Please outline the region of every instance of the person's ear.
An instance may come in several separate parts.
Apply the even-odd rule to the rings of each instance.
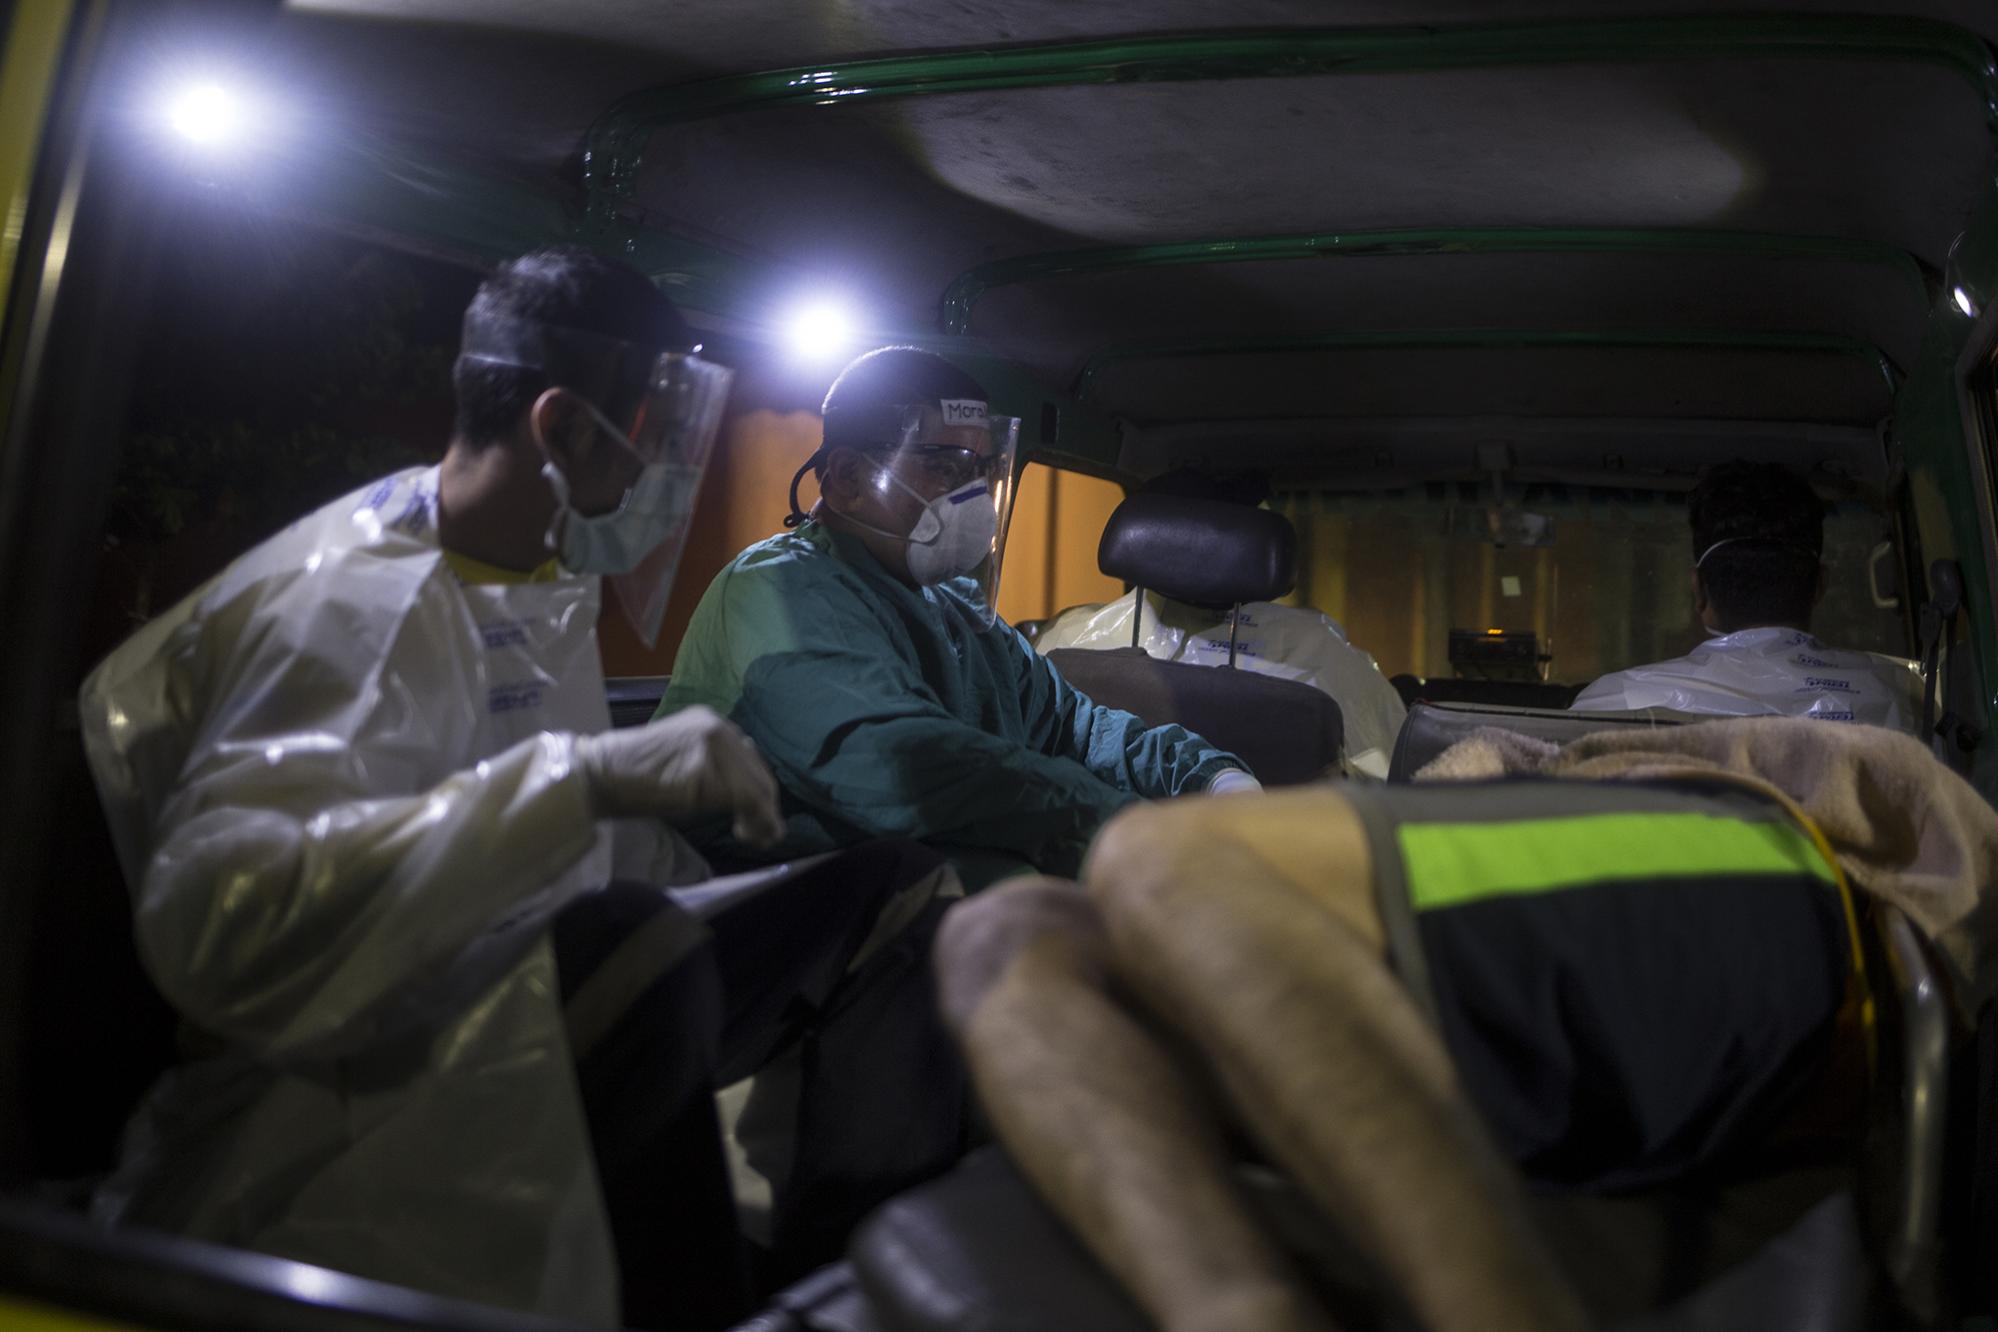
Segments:
[[[529,409],[528,418],[531,436],[547,461],[551,461],[567,475],[575,475],[587,465],[594,447],[596,432],[576,396],[562,387],[550,387],[539,394]]]
[[[827,455],[824,473],[820,480],[821,495],[836,512],[844,512],[858,499],[865,484],[862,474],[866,462],[855,450],[840,448],[832,451]]]
[[[1709,619],[1710,611],[1710,601],[1699,569],[1695,566],[1690,572],[1693,602],[1696,618],[1700,623],[1709,627],[1715,627]]]

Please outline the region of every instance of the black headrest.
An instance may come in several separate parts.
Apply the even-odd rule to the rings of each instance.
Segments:
[[[1220,501],[1178,496],[1139,494],[1125,499],[1109,518],[1099,547],[1098,564],[1104,573],[1178,601],[1213,607],[1276,599],[1294,585],[1296,537],[1289,521],[1277,513]]]

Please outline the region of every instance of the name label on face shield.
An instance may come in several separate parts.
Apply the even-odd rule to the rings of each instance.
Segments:
[[[987,403],[978,400],[944,399],[940,402],[944,424],[948,426],[986,426],[989,422]]]

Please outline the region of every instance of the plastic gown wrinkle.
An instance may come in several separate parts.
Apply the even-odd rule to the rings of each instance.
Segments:
[[[784,789],[789,833],[774,855],[802,855],[878,836],[907,836],[954,848],[1009,853],[1052,872],[1073,872],[1097,826],[1132,800],[1201,790],[1215,772],[1238,762],[1176,727],[1147,732],[1134,717],[1098,707],[1069,687],[1004,623],[990,623],[963,579],[914,590],[881,569],[863,547],[810,522],[744,551],[710,586],[688,629],[662,712],[704,702],[741,725],[769,760]]]
[[[1703,642],[1685,656],[1612,673],[1592,682],[1570,705],[1575,710],[1633,710],[1650,707],[1728,716],[1790,715],[1885,726],[1911,734],[1920,728],[1922,682],[1916,662],[1880,654],[1829,647],[1806,631],[1778,626],[1735,631]]]
[[[460,673],[478,670],[476,659],[454,661],[430,646],[454,644],[445,601],[430,597],[403,611],[404,641],[387,645],[357,634],[348,639],[371,656],[358,691],[325,691],[330,641],[309,624],[304,644],[275,632],[229,655],[236,670],[262,683],[233,714],[224,709],[245,694],[225,689],[200,734],[211,743],[188,760],[158,822],[163,834],[146,870],[141,941],[153,975],[183,1014],[215,1034],[260,1044],[272,1055],[338,1039],[342,1029],[413,982],[447,965],[466,932],[464,918],[540,887],[585,850],[593,833],[577,782],[554,820],[533,817],[532,803],[554,797],[568,766],[567,740],[534,738],[521,753],[489,762],[486,779],[464,772],[422,791],[439,754],[462,753],[474,743],[478,720],[471,705],[365,707],[367,700],[407,694],[386,664],[395,656],[438,660]],[[292,716],[337,717],[350,742],[335,749],[292,745],[281,714],[286,680],[306,680]],[[233,887],[209,910],[202,903],[218,880]],[[414,788],[411,796],[369,800],[366,792]],[[205,937],[190,941],[179,929],[199,921]],[[374,1038],[369,1026],[352,1034],[349,1044]],[[399,684],[381,689],[385,673]]]
[[[412,988],[475,992],[491,982],[527,945],[555,902],[520,901],[542,909],[509,923],[522,936],[509,951],[488,930],[468,940],[461,918],[544,888],[591,845],[580,797],[572,819],[536,814],[512,787],[534,782],[535,769],[566,769],[566,738],[529,739],[490,764],[484,782],[468,773],[429,793],[400,800],[355,802],[301,821],[282,812],[235,807],[210,810],[178,829],[149,870],[140,934],[150,972],[180,1011],[211,1033],[256,1045],[267,1059],[335,1056],[365,1046],[395,1024],[386,1008],[427,1010],[434,1005],[412,1001]],[[228,884],[211,911],[188,899],[207,895],[214,881]],[[480,843],[473,830],[495,818],[505,834]],[[202,933],[189,940],[181,931],[195,924]],[[497,854],[505,869],[486,865]]]
[[[434,468],[399,473],[324,508],[250,553],[115,652],[84,685],[85,742],[135,903],[136,938],[150,975],[212,1052],[163,1076],[129,1128],[119,1170],[96,1198],[97,1213],[446,1293],[600,1324],[616,1321],[617,1277],[566,1042],[545,922],[561,905],[609,877],[611,835],[592,818],[569,736],[609,724],[594,636],[596,580],[461,585],[436,545]]]

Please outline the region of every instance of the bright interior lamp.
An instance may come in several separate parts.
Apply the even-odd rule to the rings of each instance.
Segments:
[[[856,324],[851,310],[839,300],[824,298],[801,305],[787,317],[784,328],[786,340],[795,355],[807,360],[824,361],[841,355],[854,341]]]
[[[167,124],[181,138],[196,145],[210,146],[243,138],[249,121],[248,108],[240,95],[219,83],[202,82],[182,86],[169,95],[165,109]]]
[[[1953,288],[1952,299],[1959,310],[1967,317],[1975,318],[1978,313],[1978,305],[1974,298],[1962,285]]]

